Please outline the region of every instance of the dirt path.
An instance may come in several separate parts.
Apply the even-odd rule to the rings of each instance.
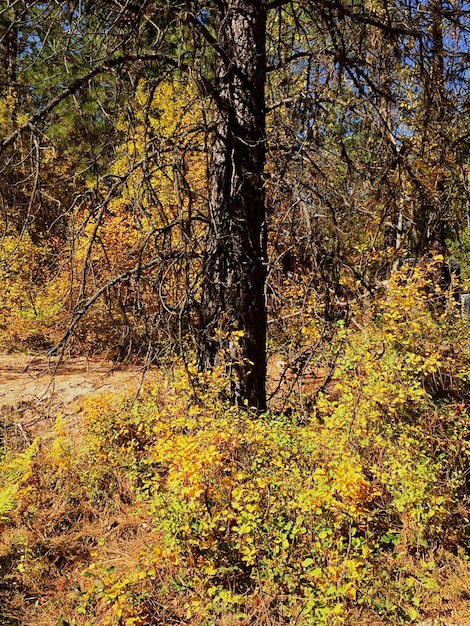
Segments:
[[[50,418],[54,419],[59,411],[67,417],[76,414],[79,407],[80,400],[87,395],[102,392],[124,391],[127,387],[137,389],[142,381],[142,368],[130,367],[121,370],[113,368],[112,362],[97,359],[91,360],[84,358],[67,359],[60,363],[55,360],[44,357],[34,357],[22,354],[0,355],[0,415],[8,416],[10,421],[27,430],[31,428],[38,434],[43,430],[50,429]]]

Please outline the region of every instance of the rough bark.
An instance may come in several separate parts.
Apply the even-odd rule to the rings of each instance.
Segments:
[[[16,11],[13,7],[10,11],[7,10],[0,12],[0,92],[2,96],[17,89],[17,67],[18,45],[18,27]]]
[[[230,398],[236,404],[252,406],[262,410],[266,407],[266,343],[265,270],[266,246],[264,234],[265,204],[263,177],[265,158],[265,68],[266,6],[264,0],[226,0],[216,3],[218,15],[216,29],[219,47],[215,68],[216,103],[209,176],[210,223],[208,230],[203,271],[200,323],[200,341],[199,364],[201,370],[208,371],[220,362],[226,363],[230,376]]]

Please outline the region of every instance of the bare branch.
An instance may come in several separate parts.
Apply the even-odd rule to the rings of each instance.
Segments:
[[[116,67],[139,61],[157,61],[163,64],[169,65],[184,72],[192,73],[190,66],[165,55],[159,54],[131,54],[112,59],[75,80],[52,99],[0,143],[0,155],[10,145],[16,140],[21,133],[28,129],[34,132],[37,123],[43,120],[64,100],[78,91],[90,81],[97,76],[106,72]],[[210,89],[209,83],[205,80],[204,85],[206,89]]]

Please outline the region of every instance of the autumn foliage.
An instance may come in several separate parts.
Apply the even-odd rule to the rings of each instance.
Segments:
[[[341,2],[221,0],[217,2],[48,2],[12,0],[0,9],[0,350],[65,359],[76,354],[141,368],[149,374],[141,388],[86,398],[72,418],[56,415],[37,438],[38,423],[25,424],[21,414],[7,407],[0,417],[0,626],[230,626],[375,625],[469,620],[469,437],[470,355],[469,320],[461,314],[458,295],[470,292],[469,6],[463,2]],[[460,263],[461,276],[443,283],[442,270],[451,259]]]
[[[314,624],[407,623],[443,612],[442,597],[459,598],[449,573],[457,567],[465,579],[468,524],[467,470],[469,459],[467,406],[469,358],[468,325],[452,310],[437,313],[435,306],[439,293],[432,284],[432,267],[439,259],[410,272],[395,273],[370,311],[350,327],[338,322],[328,344],[317,349],[316,358],[331,358],[330,382],[319,381],[303,391],[302,405],[293,397],[280,414],[277,410],[260,416],[224,402],[224,371],[201,375],[175,361],[171,371],[154,373],[157,378],[136,400],[134,395],[92,397],[82,405],[83,429],[79,439],[59,415],[53,440],[25,454],[12,503],[3,506],[2,560],[8,585],[2,591],[5,619],[24,620],[25,610],[36,623],[56,624],[60,616],[74,624]],[[302,337],[307,347],[318,334],[310,323]],[[18,462],[5,460],[1,473]],[[34,607],[26,607],[29,597],[36,598]]]

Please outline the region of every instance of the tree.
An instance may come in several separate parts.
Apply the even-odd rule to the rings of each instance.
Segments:
[[[419,62],[426,57],[442,91],[450,88],[445,72],[443,24],[451,23],[458,34],[449,56],[455,60],[464,48],[460,34],[467,32],[465,7],[449,13],[442,2],[431,2],[428,14],[416,5],[402,2],[368,3],[244,0],[118,2],[99,0],[92,2],[21,3],[11,2],[19,11],[2,15],[10,21],[5,31],[16,32],[22,53],[16,53],[15,75],[24,86],[18,102],[24,116],[5,131],[0,148],[15,169],[15,142],[30,136],[37,149],[36,167],[46,144],[64,156],[75,188],[50,223],[63,225],[64,248],[74,255],[75,217],[79,206],[84,221],[79,233],[91,231],[80,274],[83,287],[75,290],[67,339],[100,299],[109,301],[116,285],[145,280],[160,267],[162,277],[153,293],[165,309],[161,287],[168,264],[192,275],[179,312],[165,311],[177,317],[179,331],[195,328],[199,369],[206,371],[221,362],[230,374],[229,396],[234,403],[265,409],[266,329],[267,231],[275,229],[271,250],[292,270],[296,261],[314,275],[310,282],[324,291],[323,317],[334,320],[338,301],[345,298],[345,270],[350,273],[350,286],[365,280],[369,257],[390,238],[386,231],[407,218],[417,223],[419,214],[425,215],[429,192],[421,182],[425,174],[422,156],[429,146],[429,135],[412,109],[401,104],[406,95],[419,96],[428,109],[436,100],[422,96],[428,83],[419,79]],[[93,253],[107,238],[99,236],[115,216],[108,214],[129,185],[135,184],[132,202],[124,203],[122,210],[139,221],[145,212],[158,211],[164,200],[155,169],[168,178],[170,150],[174,153],[171,177],[177,188],[175,218],[154,226],[151,236],[142,238],[144,252],[125,258],[133,267],[107,262],[107,282],[95,282]],[[150,124],[135,121],[152,117],[153,94],[173,79],[195,81],[203,107],[198,129],[206,138],[198,144],[159,132]],[[207,194],[198,200],[197,214],[181,209],[193,206],[183,165],[187,148],[207,158]],[[127,141],[132,156],[124,170],[116,168],[120,147]],[[416,210],[405,216],[404,194],[411,189]],[[202,252],[195,223],[207,225]],[[144,148],[139,160],[132,145],[137,133]],[[144,81],[148,96],[143,102],[135,97]],[[442,196],[442,181],[430,199],[437,202]],[[449,108],[449,101],[439,95],[439,108]],[[271,180],[263,175],[268,155]],[[48,219],[39,234],[48,236]],[[120,311],[125,299],[115,295]],[[4,44],[6,59],[13,51]],[[35,206],[47,201],[44,193]],[[450,120],[440,111],[438,120]],[[121,318],[130,323],[125,309]]]
[[[235,402],[264,409],[266,405],[265,385],[266,369],[266,310],[264,298],[265,269],[264,208],[264,185],[262,177],[265,157],[264,89],[265,65],[266,9],[264,2],[230,0],[213,3],[207,10],[194,4],[189,11],[177,3],[163,7],[156,3],[152,5],[152,19],[145,20],[150,7],[101,3],[85,8],[69,3],[64,11],[58,9],[55,19],[68,21],[69,26],[56,41],[47,37],[41,42],[42,32],[39,28],[33,39],[36,48],[57,46],[52,56],[68,55],[66,41],[82,48],[89,55],[93,33],[98,33],[99,49],[103,40],[97,19],[108,37],[108,47],[100,50],[102,60],[81,64],[87,71],[84,76],[78,76],[79,58],[72,57],[73,77],[62,89],[48,97],[43,95],[38,87],[37,96],[41,99],[38,112],[5,139],[2,148],[6,148],[23,132],[47,122],[49,116],[67,103],[70,96],[76,101],[82,92],[92,90],[95,76],[108,81],[115,67],[122,77],[124,67],[135,72],[131,80],[137,85],[139,68],[132,67],[132,63],[159,62],[162,66],[153,73],[159,81],[166,71],[194,71],[194,67],[181,60],[191,51],[182,34],[189,26],[195,36],[211,46],[210,77],[204,76],[204,67],[197,68],[196,77],[202,89],[213,98],[209,175],[209,216],[200,290],[199,366],[203,370],[211,369],[220,359],[230,362],[231,380],[230,398]],[[117,55],[113,50],[113,44],[118,48],[131,45],[134,53]],[[79,320],[89,303],[80,302],[80,308],[75,317]],[[83,271],[84,280],[89,272]]]
[[[266,259],[264,183],[263,177],[266,151],[264,86],[265,71],[266,7],[264,1],[228,0],[218,4],[219,9],[214,26],[219,35],[217,46],[220,51],[215,61],[214,86],[216,107],[214,117],[209,172],[209,204],[210,214],[203,269],[200,326],[199,366],[204,370],[212,369],[219,357],[229,362],[231,371],[231,397],[238,404],[246,403],[261,410],[266,409],[266,318],[265,293]]]

